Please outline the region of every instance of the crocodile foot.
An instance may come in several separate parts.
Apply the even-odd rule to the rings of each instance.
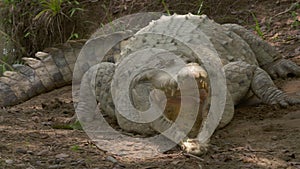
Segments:
[[[296,77],[300,77],[300,68],[297,64],[292,61],[284,59],[280,59],[275,62],[273,62],[267,65],[263,66],[263,69],[269,73],[269,74],[272,78],[276,78],[281,77],[279,78]]]
[[[188,139],[185,141],[181,142],[181,144],[180,145],[183,150],[188,153],[191,154],[198,156],[202,156],[203,155],[207,152],[208,146],[209,145],[205,143],[201,143],[196,139]]]
[[[271,77],[263,70],[259,68],[258,68],[254,71],[254,75],[251,84],[251,88],[255,95],[259,97],[264,103],[272,105],[278,105],[284,108],[285,107],[290,106],[288,105],[300,104],[300,99],[295,97],[290,97],[285,93],[277,88],[271,79]],[[286,66],[290,65],[288,61],[287,63],[284,59],[283,62],[277,64],[282,65],[286,65]],[[284,72],[288,69],[282,69],[285,68],[289,68],[284,66],[281,70],[280,66],[276,68],[281,71]]]

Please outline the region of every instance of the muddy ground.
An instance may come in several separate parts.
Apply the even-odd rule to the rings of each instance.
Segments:
[[[119,158],[101,150],[96,147],[82,130],[71,130],[71,127],[62,124],[70,118],[74,113],[73,106],[71,99],[71,87],[68,86],[63,88],[44,94],[24,103],[14,107],[1,110],[0,123],[0,133],[1,137],[0,148],[0,167],[3,168],[108,168],[141,168],[145,169],[156,168],[188,168],[192,169],[197,168],[267,168],[300,168],[300,106],[292,106],[286,109],[282,109],[270,106],[263,105],[253,106],[244,106],[236,110],[236,114],[230,125],[223,129],[216,132],[212,138],[208,154],[200,158],[185,155],[178,149],[172,151],[167,154],[163,154],[155,158],[135,160]],[[299,96],[300,90],[300,79],[296,80],[290,80],[287,85],[289,92],[293,86],[293,93],[297,89]]]
[[[300,168],[300,106],[291,106],[285,109],[266,105],[246,106],[238,107],[233,120],[226,128],[216,131],[212,138],[208,153],[200,158],[184,154],[178,149],[151,159],[123,159],[101,150],[94,145],[83,131],[74,126],[64,125],[74,114],[70,85],[36,97],[20,105],[0,109],[0,168],[95,168],[116,168],[136,168],[140,169],[161,168],[184,168],[188,169],[215,168],[229,169],[244,168],[286,168],[295,169]],[[264,39],[274,46],[286,57],[296,61],[300,66],[300,31],[296,24],[300,21],[300,14],[299,7],[290,11],[280,14],[288,9],[294,1],[281,0],[276,2],[271,0],[244,7],[248,8],[255,12],[261,29],[264,33]],[[284,80],[280,80],[275,83],[291,95],[300,96],[300,79],[291,78]],[[253,22],[241,22],[241,24],[255,32]],[[235,16],[244,11],[229,11]],[[217,15],[213,15],[212,18],[219,19]],[[297,17],[292,16],[294,10]],[[271,26],[268,21],[272,17]]]

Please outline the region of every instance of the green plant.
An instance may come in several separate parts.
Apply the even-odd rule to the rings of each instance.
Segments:
[[[292,27],[297,28],[300,26],[300,19],[299,21],[300,16],[297,15],[299,14],[295,11],[292,11],[291,14],[293,18],[293,20]]]
[[[197,13],[197,15],[199,15],[203,14],[203,8],[204,0],[199,0],[198,4],[199,2],[199,7]]]
[[[79,34],[77,33],[72,33],[68,39],[68,40],[79,39]]]
[[[83,129],[79,121],[74,122],[76,123],[70,124],[56,124],[52,125],[53,130],[54,129],[58,129],[71,130],[83,130]]]
[[[64,124],[56,124],[52,125],[52,128],[55,129],[69,130],[73,130],[74,129],[70,126],[72,125]]]
[[[73,145],[70,149],[73,151],[79,151],[80,150],[80,146],[76,145]]]
[[[2,76],[5,71],[9,70],[11,71],[15,69],[9,64],[9,57],[8,52],[6,48],[4,48],[2,53],[2,57],[0,59],[0,76]]]
[[[72,128],[72,129],[77,130],[83,130],[81,123],[78,121],[77,121],[69,126],[73,127]]]
[[[0,59],[1,64],[0,65],[0,75],[1,77],[6,70],[7,72],[6,65],[5,67],[6,63],[4,64],[1,63],[5,63],[1,60]]]
[[[257,18],[256,17],[254,13],[251,13],[253,18],[255,22],[255,27],[254,28],[256,32],[258,35],[259,36],[262,38],[264,38],[264,34],[261,29],[260,25]]]
[[[2,76],[4,72],[9,70],[10,71],[14,70],[14,68],[10,65],[13,64],[21,64],[21,62],[16,60],[12,60],[13,56],[11,55],[14,54],[15,50],[16,49],[11,48],[11,43],[9,39],[10,39],[8,34],[7,34],[0,29],[0,35],[2,35],[0,39],[1,40],[0,57],[0,76]],[[20,50],[24,50],[22,47]],[[14,43],[17,44],[17,42]]]
[[[116,26],[112,24],[113,18],[113,16],[111,14],[109,7],[108,7],[104,4],[101,5],[101,6],[104,10],[106,14],[105,18],[108,20],[108,23],[113,31],[115,31],[118,29],[115,27]],[[102,23],[101,22],[101,27],[103,27],[106,25]]]
[[[1,64],[0,69],[1,69],[0,74],[1,74],[6,70],[12,70],[12,67],[9,65],[12,64],[18,59],[17,55],[21,53],[21,54],[25,53],[25,50],[19,42],[13,38],[12,39],[12,34],[9,32],[5,31],[4,23],[8,23],[11,24],[12,22],[12,20],[7,18],[1,17],[0,18],[0,61],[1,59],[0,64]],[[15,1],[4,1],[5,5],[9,5],[9,4],[13,7],[14,7],[13,2]],[[2,11],[2,9],[1,7],[0,12],[0,16]],[[18,51],[14,49],[16,49],[17,47]]]
[[[8,60],[7,57],[8,59],[7,55],[2,57],[6,59],[0,59],[0,75],[2,75],[5,71],[10,70],[10,71],[14,70],[12,66],[10,66],[6,60]]]
[[[46,15],[46,13],[48,13],[53,17],[59,14],[66,15],[61,11],[63,0],[41,0],[40,3],[43,9],[43,10],[36,15],[36,19],[37,19],[42,15]]]
[[[3,168],[5,167],[5,161],[1,159],[0,160],[0,167]]]
[[[10,41],[9,46],[9,59],[7,63],[11,64],[25,56],[33,56],[38,51],[55,44],[64,42],[70,39],[74,39],[79,38],[79,33],[82,33],[76,28],[81,24],[79,20],[81,17],[79,12],[83,11],[82,4],[75,0],[33,0],[29,1],[19,0],[1,0],[0,19],[0,26],[2,26],[0,30],[0,36],[2,35]]]
[[[74,7],[70,9],[69,12],[70,17],[74,17],[72,16],[76,13],[74,12],[80,11],[84,11],[84,9],[79,7]],[[80,6],[80,3],[79,2],[75,0],[76,1],[73,1],[74,4],[78,6]],[[72,2],[71,1],[67,1],[69,5],[72,5]]]
[[[74,8],[72,4],[79,5],[79,2],[75,0],[76,1],[64,0],[40,0],[41,7],[42,9],[34,18],[37,22],[37,23],[42,25],[48,29],[52,33],[56,31],[58,31],[59,36],[60,38],[60,42],[62,42],[66,41],[62,26],[66,21],[66,20],[70,20],[71,22],[71,17],[74,16],[75,12],[78,11],[83,11],[83,9],[76,6]]]
[[[83,11],[83,9],[79,7],[73,7],[68,11],[69,15],[68,16],[65,12],[64,14],[63,8],[67,5],[64,4],[67,4],[71,6],[74,4],[76,5],[80,5],[80,3],[78,1],[74,0],[75,1],[65,0],[40,0],[40,3],[43,9],[42,11],[38,13],[35,17],[38,18],[42,15],[47,15],[48,12],[52,17],[59,15],[62,15],[68,18],[69,19],[74,15],[76,11]]]
[[[17,2],[17,0],[3,0],[3,3],[6,4],[13,4]]]
[[[171,15],[170,10],[168,8],[167,3],[166,5],[165,0],[162,0],[161,2],[164,8],[168,15]]]

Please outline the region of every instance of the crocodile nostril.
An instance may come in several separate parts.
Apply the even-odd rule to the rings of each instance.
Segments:
[[[188,63],[192,63],[192,61],[190,60],[186,60],[187,65]]]

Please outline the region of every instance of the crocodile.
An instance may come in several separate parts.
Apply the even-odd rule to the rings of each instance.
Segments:
[[[192,154],[201,155],[206,151],[207,143],[216,128],[224,127],[231,121],[234,114],[234,106],[254,96],[258,98],[264,103],[285,107],[294,104],[300,104],[300,99],[289,97],[275,86],[272,79],[289,77],[291,76],[300,77],[300,67],[292,61],[284,59],[273,47],[241,26],[234,24],[218,24],[204,15],[179,15],[165,16],[159,13],[152,13],[148,15],[136,15],[136,18],[117,26],[115,30],[107,29],[100,29],[83,45],[85,41],[71,42],[59,47],[49,49],[43,52],[37,52],[36,57],[40,59],[24,58],[27,65],[15,65],[17,72],[7,71],[0,79],[0,90],[1,94],[0,105],[5,106],[16,104],[38,94],[70,83],[72,79],[72,69],[76,72],[73,76],[73,84],[80,85],[79,92],[79,98],[76,111],[88,112],[93,110],[86,96],[95,95],[95,100],[100,103],[100,108],[103,113],[114,119],[123,130],[140,134],[153,135],[164,132],[168,129],[173,127],[172,132],[166,134],[167,138],[178,140],[185,151]],[[161,102],[160,91],[164,91],[166,98],[166,107],[159,117],[150,122],[146,121],[152,116],[145,116],[144,123],[128,120],[114,102],[127,102],[126,98],[117,96],[126,95],[124,90],[115,90],[122,87],[121,82],[127,80],[121,77],[132,77],[129,87],[129,100],[135,108],[141,111],[147,111],[151,105],[151,99],[156,100],[155,104]],[[214,93],[213,86],[215,82],[209,81],[215,78],[210,67],[224,72],[225,86]],[[222,117],[214,119],[210,114],[211,102],[216,96],[221,98],[219,103],[225,107],[223,112],[215,115]],[[199,108],[192,105],[181,116],[179,103],[201,103]],[[127,69],[136,68],[145,64],[151,67],[156,67],[160,69],[137,69],[141,72],[135,74]],[[89,59],[89,56],[105,55],[104,62]],[[206,57],[202,55],[218,55],[219,61]],[[191,87],[195,89],[195,85],[199,94],[189,93]],[[132,57],[142,62],[140,64],[132,63]],[[173,75],[166,73],[168,69],[176,70]],[[170,51],[177,59],[169,59]],[[185,124],[196,118],[195,124]],[[106,45],[116,41],[119,43],[111,45]],[[179,117],[183,119],[174,125]],[[181,95],[185,90],[188,95]],[[219,80],[222,84],[222,73]],[[152,63],[151,59],[159,62]],[[114,79],[115,74],[120,78]],[[79,54],[76,64],[75,59]],[[214,66],[214,62],[220,62]],[[144,54],[139,52],[144,50]]]
[[[37,52],[34,57],[23,57],[24,64],[13,64],[14,71],[5,71],[0,78],[0,107],[11,106],[21,103],[37,95],[63,86],[72,84],[73,72],[77,58],[87,39],[82,39],[78,40],[70,40],[66,43],[47,48],[42,51]],[[150,12],[145,14],[134,14],[127,16],[121,18],[123,19],[116,20],[112,23],[96,31],[91,37],[95,37],[119,31],[130,30],[134,33],[145,26],[151,21],[159,18],[163,13]],[[107,54],[106,61],[110,61],[111,55],[117,52]]]

